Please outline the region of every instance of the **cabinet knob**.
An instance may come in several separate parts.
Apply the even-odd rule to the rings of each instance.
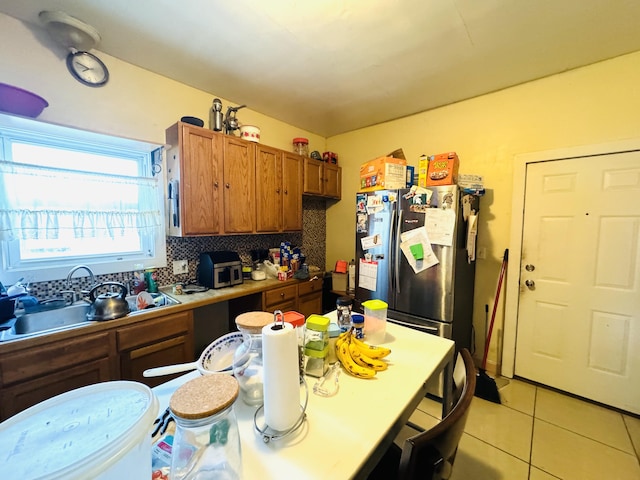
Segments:
[[[225,186],[227,189],[230,188],[230,184],[228,183],[226,183]]]
[[[285,295],[286,294],[282,293],[280,295],[283,299]]]
[[[214,187],[217,188],[218,188],[218,184],[219,185],[217,181],[215,182],[214,183]]]
[[[275,190],[277,191],[275,192],[280,193],[280,189],[279,188]]]
[[[288,190],[285,189],[284,192],[285,195],[288,194]]]

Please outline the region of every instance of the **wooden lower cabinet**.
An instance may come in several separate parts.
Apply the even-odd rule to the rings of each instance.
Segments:
[[[294,284],[280,287],[263,292],[263,310],[269,312],[273,312],[276,310],[281,310],[282,312],[296,310],[297,306],[297,285]]]
[[[122,379],[137,381],[152,387],[158,385],[183,374],[184,372],[172,375],[146,378],[142,376],[145,369],[194,361],[193,311],[186,311],[180,313],[169,315],[129,326],[120,328],[116,331],[118,350],[120,361],[120,375]]]
[[[312,314],[322,314],[322,278],[309,281],[301,281],[296,284],[288,285],[263,292],[263,310],[270,312],[277,310],[284,312],[289,311],[296,311],[307,317]]]
[[[317,279],[299,283],[298,286],[298,304],[297,311],[305,316],[306,318],[313,314],[322,315],[322,302],[323,280],[320,278]]]
[[[117,379],[117,364],[115,354],[115,337],[112,331],[99,333],[61,340],[3,355],[0,361],[1,382],[0,399],[0,420],[3,420],[29,407],[56,395],[78,388],[99,382]]]

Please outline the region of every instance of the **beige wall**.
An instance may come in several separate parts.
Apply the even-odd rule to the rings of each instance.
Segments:
[[[474,321],[478,340],[484,332],[484,305],[489,304],[491,312],[503,252],[509,245],[512,193],[512,161],[516,154],[580,145],[593,144],[640,137],[640,52],[621,57],[409,117],[329,138],[326,148],[339,154],[339,162],[343,169],[343,200],[331,206],[327,213],[327,261],[329,268],[338,259],[351,259],[354,254],[355,225],[354,196],[358,186],[358,168],[361,163],[402,147],[410,165],[417,165],[419,155],[456,151],[460,159],[460,173],[482,174],[488,191],[481,203],[478,246],[487,250],[487,259],[477,261],[476,295],[474,303]],[[489,358],[492,363],[496,358],[496,344],[494,340]],[[479,340],[477,357],[482,357],[483,342]],[[494,330],[494,339],[501,334]]]

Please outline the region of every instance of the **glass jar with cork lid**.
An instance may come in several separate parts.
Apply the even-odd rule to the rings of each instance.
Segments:
[[[247,312],[237,316],[235,320],[237,328],[243,335],[243,343],[235,350],[233,362],[233,372],[239,384],[242,398],[245,404],[259,406],[264,402],[264,370],[262,348],[262,328],[275,320],[273,314],[266,312]]]
[[[169,407],[176,422],[176,428],[172,448],[170,476],[171,480],[179,480],[195,478],[213,478],[242,479],[242,470],[240,437],[233,405],[238,396],[239,388],[237,380],[229,375],[215,374],[202,376],[189,381],[177,389],[171,397]]]

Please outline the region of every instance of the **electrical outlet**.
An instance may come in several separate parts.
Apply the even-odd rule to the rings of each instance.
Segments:
[[[186,274],[189,272],[188,265],[188,261],[186,260],[176,260],[174,261],[173,262],[173,274],[175,275]]]

